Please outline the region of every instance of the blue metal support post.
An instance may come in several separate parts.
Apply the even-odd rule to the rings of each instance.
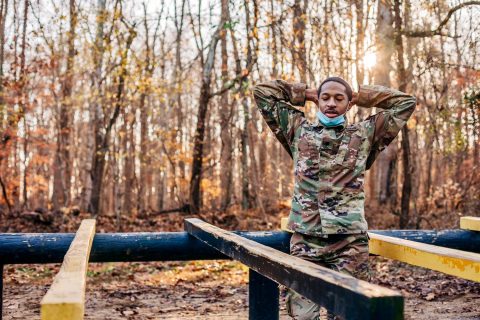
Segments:
[[[4,265],[2,264],[0,264],[0,320],[2,320],[3,308],[2,309],[3,303],[3,273]]]
[[[249,320],[279,320],[279,293],[278,284],[264,276],[249,268]]]

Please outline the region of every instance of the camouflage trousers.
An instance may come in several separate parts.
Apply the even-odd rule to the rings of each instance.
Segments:
[[[368,266],[368,235],[365,233],[361,234],[335,235],[328,235],[328,238],[310,236],[295,232],[292,236],[290,243],[290,254],[315,263],[322,266],[347,274],[366,281],[370,280],[370,274]],[[285,299],[287,312],[293,318],[297,320],[303,320],[320,319],[320,307],[316,304],[300,295],[296,292],[290,289],[282,288],[282,295]],[[341,319],[331,314],[322,309],[322,314],[326,314],[328,319]]]

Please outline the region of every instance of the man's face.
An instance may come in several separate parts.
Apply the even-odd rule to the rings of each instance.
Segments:
[[[333,81],[328,81],[322,85],[321,90],[319,97],[319,105],[320,111],[328,117],[332,118],[336,117],[345,113],[350,109],[351,105],[349,102],[345,86],[340,83]]]

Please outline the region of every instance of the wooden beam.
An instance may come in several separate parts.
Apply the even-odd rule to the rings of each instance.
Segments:
[[[480,254],[476,253],[447,248],[398,238],[378,234],[373,232],[369,232],[369,250],[371,254],[379,255],[388,258],[408,263],[414,265],[438,271],[451,275],[470,280],[480,282]],[[282,230],[291,232],[293,231],[287,229],[287,218],[282,218],[281,223]],[[473,223],[468,225],[473,227]],[[471,223],[472,219],[467,221]]]
[[[460,220],[460,228],[463,229],[475,231],[480,231],[480,217],[474,217],[468,216],[466,217],[461,217]]]
[[[480,232],[458,229],[448,229],[444,230],[368,230],[369,236],[373,233],[417,242],[470,252],[476,253],[480,253]],[[288,218],[281,218],[281,230],[291,233],[294,231],[287,229],[287,222]],[[1,255],[1,244],[0,246],[0,257]],[[0,235],[0,242],[2,240]]]
[[[185,228],[188,233],[230,257],[241,262],[260,274],[288,287],[318,304],[325,307],[333,313],[346,319],[403,319],[403,296],[398,292],[359,280],[351,276],[334,271],[305,260],[287,254],[244,238],[231,232],[223,230],[198,219],[185,219]]]
[[[288,226],[288,219],[287,217],[283,217],[282,219],[281,217],[281,230],[293,233],[293,231],[289,229],[288,230],[287,224]]]
[[[426,244],[372,233],[368,233],[370,237],[369,246],[370,253],[422,267],[442,272],[447,274],[474,281],[480,282],[480,254]]]
[[[75,320],[84,318],[86,278],[86,275],[89,257],[93,239],[95,234],[95,219],[83,220],[65,256],[59,272],[56,276],[50,288],[44,297],[41,302],[41,320],[61,320],[65,319]]]

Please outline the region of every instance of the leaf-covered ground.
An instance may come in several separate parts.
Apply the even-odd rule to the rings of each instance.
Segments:
[[[248,319],[248,269],[239,263],[228,261],[190,261],[192,262],[118,263],[90,264],[88,273],[86,319]],[[377,257],[370,257],[374,283],[401,291],[406,298],[405,311],[406,319],[424,320],[465,319],[480,319],[480,284],[445,275],[441,273]],[[41,301],[60,265],[6,265],[4,275],[4,296],[3,313],[4,319],[38,319]],[[90,218],[87,214],[75,212],[16,212],[0,219],[9,222],[0,226],[0,232],[74,232],[83,218]],[[146,215],[114,217],[101,215],[97,220],[97,232],[176,231],[183,231],[183,219],[187,216],[177,213],[163,215]],[[280,217],[287,215],[289,208],[285,206],[264,215],[254,211],[221,213],[217,212],[204,213],[198,217],[228,230],[270,230],[279,228]],[[384,229],[395,228],[395,217],[385,212],[382,219],[369,221],[371,229]],[[289,319],[282,303],[281,308],[281,319]],[[443,228],[455,228],[447,225]]]
[[[239,263],[231,261],[193,261],[187,262],[152,263],[91,263],[88,272],[86,319],[226,319],[248,319],[248,269]],[[480,319],[480,284],[444,275],[440,273],[379,258],[371,257],[371,265],[375,283],[402,291],[406,299],[405,314],[407,319],[423,320],[432,319]],[[41,298],[47,290],[53,276],[58,270],[58,265],[11,265],[5,267],[4,319],[38,319]],[[282,303],[281,310],[281,319],[289,319]]]

